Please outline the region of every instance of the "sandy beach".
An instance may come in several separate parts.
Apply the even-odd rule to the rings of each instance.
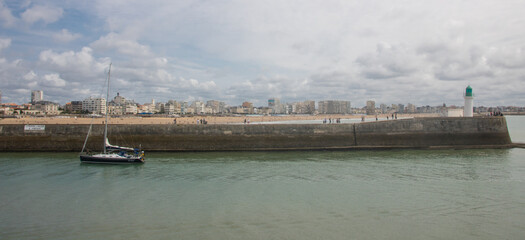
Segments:
[[[193,116],[189,117],[185,116],[177,117],[150,117],[130,116],[110,117],[109,124],[174,124],[176,119],[176,124],[198,124],[199,120],[205,119],[208,124],[242,124],[245,120],[250,123],[273,122],[310,120],[337,119],[360,119],[363,115],[335,115],[293,115],[271,116]],[[0,118],[0,124],[92,124],[103,124],[105,120],[103,117],[94,118],[90,117],[61,116],[55,117],[38,117],[25,116],[18,118]],[[398,114],[398,118],[425,117],[437,117],[439,114]],[[391,119],[391,114],[381,114],[376,116],[381,120],[385,120],[387,116]],[[376,119],[375,115],[364,116],[367,120]]]

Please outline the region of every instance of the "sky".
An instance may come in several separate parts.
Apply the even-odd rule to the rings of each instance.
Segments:
[[[44,90],[44,99],[62,104],[91,97],[105,96],[105,83],[108,67],[111,62],[111,96],[120,95],[140,103],[151,102],[214,100],[223,101],[233,106],[249,101],[258,106],[267,105],[268,98],[280,98],[282,102],[300,102],[308,100],[350,100],[353,107],[365,106],[367,100],[374,100],[377,104],[455,105],[462,106],[464,89],[469,85],[474,89],[474,106],[525,106],[525,1],[521,0],[312,0],[213,0],[148,0],[45,0],[37,1],[15,0],[0,0],[0,88],[3,102],[25,103],[30,101],[31,90]]]

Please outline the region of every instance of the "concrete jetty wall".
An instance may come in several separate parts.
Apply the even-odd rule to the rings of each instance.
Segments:
[[[257,124],[235,125],[182,125],[168,124],[158,125],[154,124],[142,125],[110,125],[108,132],[111,144],[137,147],[141,145],[143,150],[150,151],[230,151],[287,150],[359,149],[422,148],[503,148],[512,146],[504,117],[477,117],[475,118],[421,118],[348,124]],[[0,151],[81,151],[89,125],[45,125],[33,126],[0,124]],[[87,147],[94,151],[102,150],[103,124],[93,125],[93,127]]]

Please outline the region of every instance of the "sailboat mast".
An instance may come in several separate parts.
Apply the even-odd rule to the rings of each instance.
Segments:
[[[104,134],[103,145],[103,149],[104,155],[106,152],[107,132],[108,126],[108,117],[109,113],[108,108],[109,97],[110,85],[110,80],[111,64],[113,63],[110,63],[108,72],[107,81],[107,89],[106,104],[105,109],[106,107],[105,125]]]

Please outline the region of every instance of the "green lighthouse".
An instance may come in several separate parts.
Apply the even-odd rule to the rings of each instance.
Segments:
[[[469,85],[466,89],[464,97],[465,101],[464,108],[464,117],[473,117],[473,98],[472,87]]]
[[[472,87],[469,85],[466,89],[465,97],[466,95],[466,97],[470,97],[474,96],[472,94]]]

